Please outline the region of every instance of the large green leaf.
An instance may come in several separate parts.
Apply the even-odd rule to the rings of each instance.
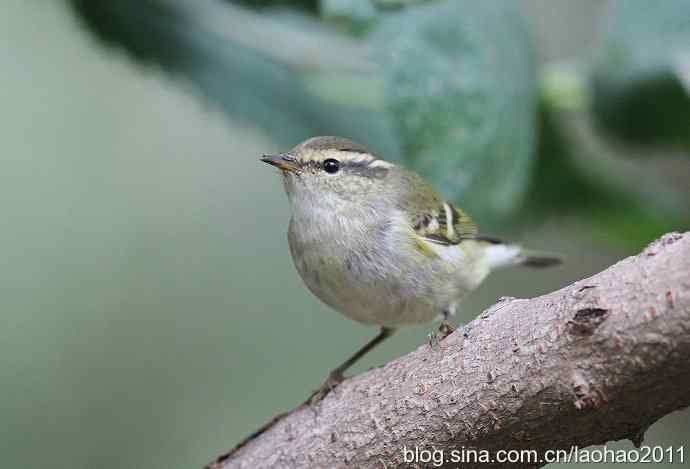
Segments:
[[[295,11],[250,10],[228,2],[189,2],[185,0],[69,0],[89,28],[109,44],[123,48],[140,61],[157,65],[192,82],[210,100],[230,116],[259,125],[281,144],[290,145],[313,135],[342,135],[361,142],[386,158],[401,161],[426,176],[445,196],[456,201],[482,222],[507,222],[520,205],[528,185],[534,144],[535,114],[534,66],[530,43],[516,5],[498,0],[479,2],[467,0],[426,1],[410,0],[379,0],[369,3],[358,0],[329,2],[339,8],[371,5],[377,20],[356,34],[367,34],[359,39],[343,35],[312,17]]]
[[[521,204],[529,183],[535,140],[535,68],[531,44],[516,4],[497,0],[477,2],[472,0],[449,0],[419,4],[388,13],[379,19],[371,36],[376,62],[380,64],[386,85],[386,103],[395,121],[397,136],[402,144],[405,163],[432,181],[435,186],[482,222],[495,225],[507,221]]]
[[[623,138],[636,143],[657,144],[671,143],[690,148],[690,0],[667,0],[656,2],[649,2],[645,0],[623,0],[614,2],[608,16],[601,49],[592,78],[595,114],[602,127]]]
[[[388,115],[384,110],[355,99],[346,100],[343,96],[371,96],[376,90],[376,79],[369,76],[367,53],[351,39],[323,30],[315,19],[296,12],[290,16],[271,12],[259,13],[229,3],[177,0],[70,0],[71,4],[90,30],[106,43],[125,50],[139,61],[157,66],[192,83],[213,104],[232,117],[259,126],[281,145],[291,146],[313,135],[344,135],[367,144],[377,152],[395,156],[399,150]],[[323,91],[323,81],[328,81],[330,88]]]

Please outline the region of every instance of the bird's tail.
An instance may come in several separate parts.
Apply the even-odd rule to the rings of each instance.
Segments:
[[[525,266],[533,268],[540,268],[549,267],[563,263],[561,256],[551,253],[526,249],[519,245],[515,244],[505,244],[492,238],[483,239],[479,239],[484,242],[485,248],[484,250],[487,261],[492,269],[515,265]]]
[[[558,265],[563,263],[562,258],[556,254],[540,251],[521,249],[520,255],[518,257],[518,261],[519,265],[535,268],[543,268]]]

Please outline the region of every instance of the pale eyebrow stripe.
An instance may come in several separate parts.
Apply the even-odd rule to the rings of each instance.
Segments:
[[[393,167],[391,163],[381,160],[370,154],[365,152],[353,152],[349,150],[339,150],[345,152],[354,153],[354,155],[348,155],[343,157],[342,162],[346,164],[350,163],[353,164],[359,164],[366,165],[373,168],[383,168],[387,169]]]
[[[368,165],[371,167],[385,168],[389,168],[393,167],[393,164],[383,160],[375,159]]]
[[[363,164],[372,162],[374,159],[371,155],[365,154],[357,154],[357,156],[352,157],[348,157],[344,158],[345,162],[349,162],[357,164]]]

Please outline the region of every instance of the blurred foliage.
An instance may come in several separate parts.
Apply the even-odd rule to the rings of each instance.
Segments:
[[[592,96],[592,111],[604,128],[632,142],[687,144],[690,133],[690,104],[686,90],[690,32],[689,3],[670,0],[649,11],[639,1],[618,2],[611,11],[604,46],[590,80],[560,76],[557,83],[591,83],[591,90],[560,93],[561,85],[538,90],[533,46],[516,3],[497,0],[478,2],[467,0],[365,0],[190,2],[182,0],[69,0],[90,30],[105,43],[123,49],[143,63],[154,64],[193,83],[209,101],[231,116],[259,126],[281,145],[288,147],[313,135],[342,135],[363,143],[386,158],[404,163],[429,179],[444,195],[468,210],[489,231],[550,215],[573,214],[602,232],[602,237],[635,248],[666,230],[687,225],[687,219],[662,200],[650,199],[627,187],[610,164],[583,166],[577,157],[583,150],[563,135],[554,112],[567,101],[576,107]]]
[[[328,36],[317,30],[308,17],[284,18],[277,14],[263,14],[232,5],[205,1],[197,3],[159,0],[105,0],[97,2],[86,0],[70,0],[73,6],[88,27],[106,44],[122,48],[138,60],[148,64],[154,64],[195,84],[210,102],[231,116],[259,126],[283,145],[292,145],[310,136],[337,133],[370,143],[372,148],[382,153],[398,155],[398,147],[392,133],[388,116],[378,109],[356,105],[333,108],[332,104],[307,89],[305,76],[317,75],[310,53],[322,46],[344,54],[355,54],[359,52],[345,41]],[[346,82],[343,94],[369,93],[370,86],[363,71],[363,80],[334,80],[334,87]],[[360,67],[356,58],[343,66],[343,75],[348,75],[347,67]],[[329,74],[341,64],[336,64],[322,71]],[[287,57],[275,51],[281,48],[288,50]]]
[[[220,3],[201,2],[192,8],[188,2],[116,0],[96,2],[72,0],[73,6],[92,31],[105,43],[122,47],[140,61],[156,64],[171,72],[191,79],[205,95],[230,115],[255,123],[264,129],[277,141],[290,146],[311,135],[344,135],[361,142],[390,159],[405,162],[433,181],[445,196],[458,201],[484,223],[506,220],[516,211],[527,188],[534,145],[534,117],[535,95],[531,46],[516,6],[497,0],[479,3],[467,0],[424,2],[411,8],[401,8],[406,2],[374,2],[387,13],[365,38],[347,38],[306,16],[275,11],[257,13],[230,4],[225,13]],[[345,59],[314,61],[298,54],[282,53],[281,48],[310,54],[316,49],[328,50],[329,55],[342,54]],[[229,33],[240,23],[256,25]],[[285,30],[276,31],[277,20]]]
[[[295,7],[304,9],[304,10],[315,14],[318,13],[320,1],[318,0],[225,0],[231,3],[236,3],[241,4],[247,7],[260,9],[264,8],[287,7]]]
[[[352,32],[360,31],[364,28],[382,17],[385,12],[431,1],[429,0],[320,0],[320,12],[323,17],[327,19],[341,22],[344,25]]]
[[[605,129],[626,140],[643,144],[675,144],[690,150],[690,2],[686,0],[668,0],[657,2],[652,5],[644,0],[622,0],[614,3],[609,15],[604,35],[604,42],[598,57],[592,79],[595,115]]]
[[[533,222],[546,216],[554,217],[567,215],[574,216],[589,225],[593,238],[605,240],[633,252],[664,233],[675,230],[682,230],[687,221],[671,204],[652,199],[631,189],[629,181],[612,173],[605,163],[590,158],[587,164],[579,160],[573,142],[559,124],[555,113],[546,106],[542,106],[540,112],[540,136],[538,144],[538,160],[534,177],[538,183],[531,186],[524,212],[524,221]]]
[[[496,225],[499,220],[506,221],[519,208],[528,185],[534,150],[536,96],[532,47],[516,4],[496,0],[480,2],[455,0],[431,3],[389,14],[380,20],[372,35],[377,63],[381,63],[386,85],[386,100],[394,117],[406,164],[434,182],[436,187],[486,224]]]
[[[322,0],[320,3],[320,11],[322,16],[326,19],[341,23],[352,32],[357,32],[363,29],[377,19],[378,19],[380,12],[375,3],[371,0]]]

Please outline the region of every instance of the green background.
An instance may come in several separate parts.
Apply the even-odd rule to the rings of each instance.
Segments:
[[[0,124],[2,138],[0,191],[0,467],[71,468],[197,468],[208,462],[280,411],[293,407],[321,382],[326,372],[376,332],[340,317],[308,293],[291,264],[285,237],[289,213],[278,175],[258,162],[257,155],[285,149],[290,135],[281,135],[208,105],[191,81],[173,79],[157,66],[140,68],[122,51],[101,48],[64,3],[5,0],[0,18]],[[507,231],[530,246],[565,254],[566,266],[550,271],[506,271],[495,274],[461,306],[461,320],[468,321],[500,296],[528,297],[542,294],[594,273],[640,248],[640,242],[611,242],[612,236],[579,216],[550,206],[538,220]],[[607,1],[551,2],[532,0],[517,5],[531,20],[540,62],[590,55]],[[426,341],[432,325],[405,330],[355,368],[357,373],[410,351]],[[690,439],[690,413],[683,411],[667,416],[648,431],[646,445],[686,445]],[[645,166],[655,166],[671,186],[689,187],[688,160],[664,159],[663,149]],[[632,448],[626,440],[615,447]],[[396,142],[384,143],[394,152]]]

